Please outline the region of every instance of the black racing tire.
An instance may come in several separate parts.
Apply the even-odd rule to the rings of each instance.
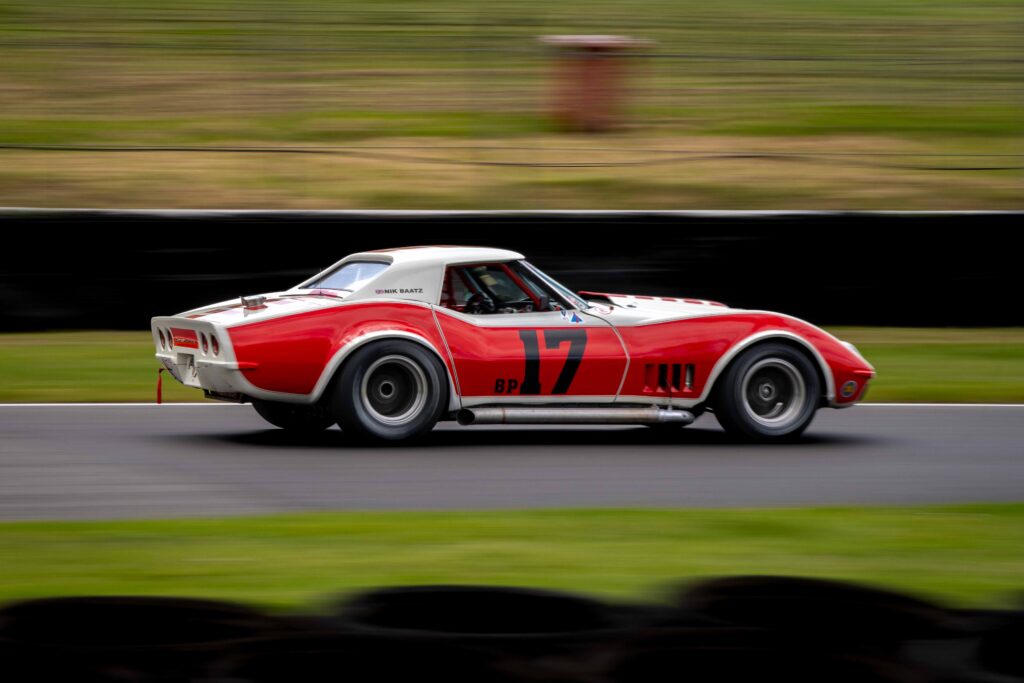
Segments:
[[[322,431],[333,425],[336,420],[321,404],[307,405],[294,404],[257,400],[253,400],[252,404],[258,414],[269,423],[284,430],[302,433],[312,433]]]
[[[744,352],[729,365],[716,384],[712,403],[715,417],[728,434],[744,439],[763,442],[793,440],[808,427],[821,403],[823,393],[818,372],[810,359],[799,350],[786,344],[769,342],[757,345]]]
[[[449,395],[447,371],[435,354],[416,342],[398,339],[389,339],[370,343],[356,350],[344,363],[332,386],[330,409],[343,431],[378,441],[401,441],[415,438],[428,433],[447,410]]]

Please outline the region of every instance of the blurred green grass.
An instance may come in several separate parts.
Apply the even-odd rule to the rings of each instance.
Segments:
[[[896,508],[829,508],[758,510],[565,510],[466,512],[311,513],[265,517],[188,520],[0,523],[0,601],[43,596],[95,594],[179,595],[235,599],[280,608],[311,605],[335,593],[376,586],[442,583],[518,585],[579,591],[614,597],[653,598],[676,580],[723,574],[788,574],[864,581],[967,605],[1005,605],[1020,587],[1024,564],[1024,504]]]
[[[842,339],[855,343],[879,373],[868,393],[868,401],[953,402],[1024,402],[1024,328],[971,329],[834,327],[829,330]],[[145,332],[90,331],[0,334],[0,402],[136,402],[154,401],[158,362],[154,359],[151,336]],[[165,401],[201,401],[201,391],[185,388],[165,375],[164,392]]]
[[[103,331],[26,333],[0,334],[0,402],[154,402],[158,369],[162,367],[156,359],[151,335],[147,332]],[[163,394],[165,401],[201,401],[203,392],[185,387],[164,373]]]
[[[1024,402],[1024,328],[978,329],[878,328],[856,328],[830,327],[829,331],[840,338],[854,343],[876,369],[878,376],[871,384],[867,402],[903,401],[908,402]]]

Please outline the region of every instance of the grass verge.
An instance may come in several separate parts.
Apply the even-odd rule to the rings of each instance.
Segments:
[[[571,510],[471,512],[312,513],[267,517],[162,521],[74,522],[13,522],[0,524],[0,602],[36,596],[98,594],[187,595],[236,599],[279,608],[307,605],[332,594],[374,586],[443,583],[519,585],[580,591],[612,597],[652,598],[674,581],[710,575],[760,573],[829,577],[869,582],[963,604],[998,605],[1020,588],[1024,562],[1024,504],[899,508],[832,508],[769,510]]]
[[[858,328],[831,328],[836,335],[857,345],[879,373],[869,392],[868,401],[955,402],[1024,402],[1024,328],[990,329]],[[154,400],[158,364],[153,357],[152,340],[147,332],[94,332],[0,334],[0,402],[141,402]],[[194,401],[202,399],[199,390],[187,389],[165,375],[164,394],[165,401]]]

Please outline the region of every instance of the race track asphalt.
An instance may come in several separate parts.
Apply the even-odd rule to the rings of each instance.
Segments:
[[[639,506],[660,507],[744,507],[867,504],[910,504],[1024,500],[1024,407],[860,406],[844,411],[822,410],[800,444],[769,446],[738,444],[722,433],[711,415],[682,430],[668,435],[644,427],[552,428],[441,425],[419,446],[380,448],[354,444],[337,428],[311,438],[300,438],[269,427],[248,406],[216,405],[203,406],[172,405],[0,407],[0,519],[82,519],[233,515],[319,509],[452,509]]]

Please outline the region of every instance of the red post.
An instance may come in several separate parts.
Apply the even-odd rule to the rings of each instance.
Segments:
[[[597,35],[542,36],[542,42],[558,50],[555,66],[552,100],[552,117],[561,128],[574,131],[599,132],[611,130],[621,125],[628,78],[624,52],[629,49],[650,45],[650,41],[621,36]]]

